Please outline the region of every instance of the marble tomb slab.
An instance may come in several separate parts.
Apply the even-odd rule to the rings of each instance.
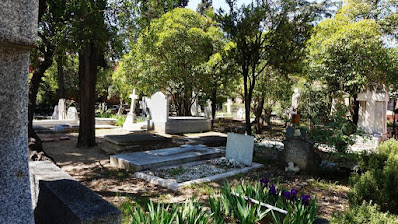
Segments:
[[[135,172],[135,171],[139,171],[152,168],[181,164],[195,161],[211,159],[220,157],[225,153],[225,149],[221,147],[206,147],[202,145],[194,145],[192,146],[187,146],[154,150],[130,153],[115,155],[110,157],[110,161],[111,165],[120,169],[123,169]]]

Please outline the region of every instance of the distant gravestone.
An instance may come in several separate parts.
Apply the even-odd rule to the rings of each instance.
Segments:
[[[153,122],[167,122],[168,120],[168,101],[167,96],[166,96],[161,92],[156,92],[156,93],[152,95],[150,99],[147,99],[149,110],[150,108],[150,114]]]
[[[233,159],[239,162],[248,166],[252,165],[253,154],[254,142],[254,137],[252,136],[245,135],[232,133],[228,133],[227,139],[226,154],[226,158],[229,159]]]
[[[69,107],[67,113],[67,118],[68,120],[72,120],[76,122],[78,122],[79,121],[78,112],[76,108],[77,107]]]
[[[212,119],[212,103],[209,99],[207,102],[207,105],[206,105],[204,113],[206,118],[211,119]]]
[[[65,99],[59,99],[58,104],[58,120],[63,120],[67,119],[67,117],[66,104]]]
[[[129,96],[131,99],[131,104],[130,111],[127,115],[126,119],[123,125],[123,128],[127,130],[133,129],[133,125],[136,120],[135,109],[135,100],[138,99],[138,95],[136,95],[136,90],[134,89],[132,94],[129,95]]]
[[[226,108],[227,106],[227,114],[231,114],[231,112],[232,100],[231,99],[227,99]]]
[[[52,120],[58,120],[59,115],[58,110],[58,105],[55,105],[53,113],[51,117]]]

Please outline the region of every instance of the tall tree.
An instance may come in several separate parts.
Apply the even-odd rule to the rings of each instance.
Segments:
[[[28,135],[30,139],[29,143],[30,155],[30,159],[34,160],[41,156],[40,153],[43,154],[43,149],[40,138],[33,129],[33,120],[36,104],[37,94],[45,72],[52,65],[54,56],[56,53],[59,40],[60,31],[64,24],[64,20],[68,18],[65,14],[65,1],[61,0],[48,1],[40,0],[39,3],[39,11],[38,20],[39,24],[38,35],[39,39],[36,46],[32,50],[30,55],[32,71],[32,77],[29,83],[29,87],[28,120]]]
[[[202,0],[201,3],[198,4],[197,10],[200,14],[204,15],[207,10],[212,7],[213,1],[211,0]]]
[[[71,22],[71,39],[75,44],[75,48],[79,53],[79,80],[80,102],[80,117],[79,134],[77,146],[82,148],[94,146],[96,144],[95,139],[95,108],[96,96],[95,92],[96,82],[96,78],[98,70],[98,66],[105,66],[104,55],[110,35],[110,31],[105,22],[104,12],[107,8],[107,4],[106,0],[91,0],[87,1],[83,0],[75,0],[70,2],[70,9],[74,16]]]
[[[178,115],[190,115],[190,108],[193,102],[192,92],[199,92],[203,85],[203,79],[205,74],[200,70],[202,64],[207,62],[213,51],[212,41],[215,35],[221,36],[221,31],[215,26],[207,22],[206,18],[195,12],[189,9],[181,8],[177,8],[154,20],[146,31],[142,33],[138,41],[130,53],[124,57],[121,61],[118,71],[115,76],[119,76],[119,80],[127,79],[146,94],[150,94],[155,91],[162,90],[166,91],[173,96]]]
[[[229,14],[221,10],[218,17],[222,27],[230,39],[236,43],[236,47],[234,59],[240,68],[239,71],[242,76],[244,84],[244,91],[246,130],[247,134],[251,136],[251,130],[250,113],[254,87],[259,76],[264,75],[265,68],[270,66],[282,72],[290,72],[299,69],[301,60],[304,54],[304,45],[306,40],[309,36],[309,32],[311,28],[311,23],[314,19],[314,15],[308,4],[302,4],[302,2],[288,0],[274,1],[256,1],[246,6],[244,5],[238,9],[232,0],[226,0],[230,8]]]
[[[334,18],[325,20],[318,24],[313,35],[308,43],[310,76],[313,80],[323,80],[328,86],[329,93],[333,98],[335,93],[343,91],[354,97],[353,107],[351,113],[355,124],[358,120],[358,112],[359,104],[356,100],[357,93],[367,84],[378,83],[388,83],[392,77],[398,77],[398,72],[393,67],[395,63],[391,53],[394,50],[389,48],[383,43],[384,29],[375,18],[383,19],[373,14],[371,5],[357,1],[347,2],[339,11]]]

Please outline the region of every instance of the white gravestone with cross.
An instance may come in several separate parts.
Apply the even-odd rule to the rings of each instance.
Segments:
[[[123,128],[127,130],[129,130],[133,128],[133,124],[136,122],[135,105],[135,100],[138,99],[138,95],[136,95],[136,90],[134,89],[132,94],[129,95],[129,96],[131,99],[131,104],[130,111],[127,115],[127,117],[125,123],[123,124]]]

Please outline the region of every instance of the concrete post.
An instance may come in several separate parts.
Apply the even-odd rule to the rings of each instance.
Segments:
[[[30,188],[28,162],[28,150],[27,146],[28,140],[28,81],[29,51],[36,41],[38,17],[38,0],[2,0],[0,3],[0,111],[0,156],[1,160],[0,165],[0,223],[16,223],[33,224],[32,202]]]

